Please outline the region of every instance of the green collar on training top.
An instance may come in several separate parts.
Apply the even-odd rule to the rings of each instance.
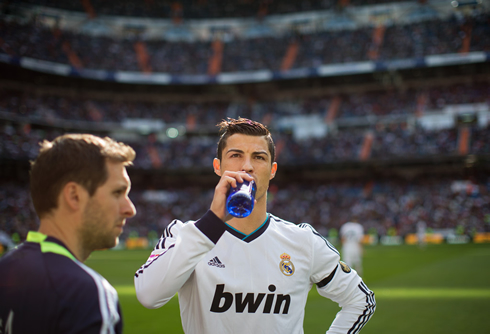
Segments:
[[[65,256],[75,261],[78,261],[73,254],[69,250],[62,246],[54,242],[46,241],[47,236],[39,232],[33,231],[29,231],[27,237],[26,241],[29,242],[40,243],[41,251],[44,253],[50,252]]]

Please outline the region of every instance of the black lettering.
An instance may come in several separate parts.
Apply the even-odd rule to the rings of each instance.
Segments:
[[[277,294],[271,293],[266,295],[265,293],[258,293],[256,298],[254,293],[247,293],[244,297],[244,293],[235,293],[235,308],[237,313],[243,313],[248,305],[248,313],[256,313],[265,297],[266,301],[263,310],[263,314],[270,314],[274,303],[274,298]],[[234,297],[232,293],[224,291],[225,285],[220,283],[216,288],[210,311],[212,312],[221,313],[228,311],[234,302]],[[282,306],[282,314],[288,314],[291,301],[290,295],[278,294],[274,308],[274,314],[279,314]],[[271,292],[276,292],[276,287],[272,284],[268,286],[268,290]]]
[[[259,293],[256,300],[254,302],[254,293],[247,293],[242,303],[242,298],[243,294],[241,293],[237,293],[235,294],[236,300],[236,312],[239,313],[243,313],[244,310],[248,303],[249,307],[248,308],[248,313],[255,313],[257,310],[265,295],[264,293]]]
[[[280,309],[283,301],[287,302],[286,303],[283,309],[283,314],[288,314],[288,310],[290,305],[290,295],[286,295],[280,294],[277,296],[275,307],[274,310],[274,314],[278,314],[280,313]]]
[[[224,284],[220,284],[216,286],[216,288],[212,304],[210,311],[220,313],[226,312],[231,306],[233,302],[233,297],[232,293],[226,292],[224,292]],[[223,306],[220,307],[221,299],[223,299],[224,297],[224,301]]]
[[[275,294],[267,294],[266,302],[264,308],[263,313],[270,313],[272,307],[273,301]]]
[[[270,313],[272,307],[273,301],[275,294],[267,294],[266,302],[264,308],[263,313]],[[270,292],[274,292],[276,289],[276,288],[273,284],[269,285],[268,289]]]

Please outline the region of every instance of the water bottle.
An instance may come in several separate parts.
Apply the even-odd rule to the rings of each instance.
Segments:
[[[249,216],[253,209],[256,190],[256,185],[254,181],[250,181],[244,180],[244,183],[238,183],[236,188],[231,187],[228,193],[226,204],[226,208],[229,214],[235,217],[239,218],[243,218]]]

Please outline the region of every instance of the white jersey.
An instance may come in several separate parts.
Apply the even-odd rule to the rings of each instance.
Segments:
[[[341,237],[343,238],[345,244],[353,244],[357,245],[362,241],[364,234],[364,229],[361,224],[353,222],[348,222],[343,225],[342,226],[339,232]]]
[[[361,224],[354,222],[346,222],[340,229],[339,233],[342,239],[343,244],[342,247],[342,257],[345,262],[349,265],[353,266],[357,271],[362,271],[362,249],[361,244],[364,234],[364,229]]]
[[[269,214],[267,219],[261,227],[249,235],[245,235],[235,230],[208,211],[200,220],[183,223],[175,219],[167,228],[147,261],[135,274],[135,287],[138,300],[147,308],[156,308],[165,304],[178,292],[183,329],[186,334],[202,333],[217,334],[224,333],[245,334],[256,333],[303,333],[304,312],[309,290],[316,283],[319,294],[336,302],[342,307],[327,333],[358,333],[371,317],[375,309],[374,295],[362,281],[355,271],[339,261],[339,252],[308,224],[295,225]]]

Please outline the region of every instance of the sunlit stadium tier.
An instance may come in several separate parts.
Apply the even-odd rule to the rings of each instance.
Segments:
[[[332,10],[273,16],[268,16],[260,20],[253,18],[238,19],[196,20],[176,23],[167,19],[145,19],[103,16],[87,19],[87,14],[46,7],[15,6],[7,15],[2,15],[0,34],[0,61],[6,63],[53,74],[129,83],[162,84],[224,84],[248,82],[260,82],[283,79],[337,76],[463,64],[490,62],[489,0],[485,0],[477,6],[455,8],[445,1],[407,2],[350,7],[340,12]]]
[[[2,127],[0,156],[7,159],[32,159],[37,154],[37,142],[45,138],[51,139],[65,131],[96,132],[129,142],[136,148],[139,157],[135,162],[136,167],[144,169],[207,169],[215,155],[216,122],[223,118],[240,116],[259,120],[268,125],[275,135],[277,148],[277,160],[284,166],[335,165],[345,163],[354,163],[444,158],[464,159],[469,154],[485,157],[490,156],[490,148],[488,139],[490,115],[489,101],[490,87],[488,80],[477,80],[465,76],[466,84],[459,83],[460,78],[447,78],[444,83],[433,81],[432,86],[416,87],[420,80],[402,89],[385,89],[381,87],[323,94],[316,96],[278,97],[267,100],[245,101],[150,101],[144,99],[146,95],[134,95],[113,97],[112,93],[97,96],[94,92],[87,91],[83,94],[70,94],[71,91],[45,89],[33,94],[26,91],[29,87],[14,89],[0,88],[0,123]]]
[[[207,96],[208,101],[191,100],[183,98],[163,101],[145,99],[146,95],[120,96],[114,97],[110,94],[68,94],[60,90],[52,92],[40,88],[37,94],[26,94],[25,87],[12,88],[8,87],[0,88],[0,106],[5,118],[9,115],[19,117],[26,122],[62,126],[71,121],[81,129],[87,121],[86,129],[95,126],[89,122],[97,123],[96,127],[110,131],[122,127],[144,130],[148,126],[147,133],[162,131],[168,125],[183,126],[189,131],[195,130],[197,124],[212,130],[217,120],[230,116],[239,116],[264,120],[279,129],[299,127],[294,118],[304,118],[303,122],[317,123],[317,127],[324,127],[327,132],[330,123],[335,123],[337,127],[344,128],[354,125],[368,127],[379,122],[386,123],[418,122],[423,128],[429,122],[429,117],[441,116],[439,122],[443,122],[446,127],[455,126],[458,116],[475,114],[475,119],[465,121],[485,126],[487,121],[488,101],[490,85],[487,79],[472,76],[466,76],[462,79],[458,77],[429,82],[429,79],[405,83],[402,88],[386,88],[374,84],[360,87],[348,86],[352,89],[337,90],[325,89],[317,92],[313,95],[281,96],[271,96],[253,101],[234,100],[229,96],[222,96],[221,101],[215,96]],[[138,119],[149,120],[146,124],[137,122]]]
[[[173,218],[194,219],[207,210],[217,179],[212,167],[218,136],[217,122],[227,118],[247,117],[262,122],[272,131],[276,146],[278,172],[269,189],[268,206],[272,212],[290,221],[311,223],[319,232],[335,241],[335,230],[352,215],[357,215],[369,234],[366,240],[394,244],[413,240],[417,222],[422,221],[438,233],[430,240],[448,242],[483,240],[490,229],[489,177],[490,173],[490,0],[483,0],[464,6],[462,2],[434,1],[268,1],[266,7],[258,8],[259,1],[235,1],[218,8],[215,1],[180,1],[181,9],[165,1],[46,1],[0,2],[0,209],[0,229],[22,238],[38,225],[28,195],[29,160],[36,158],[40,141],[73,132],[106,135],[133,146],[138,156],[128,170],[133,184],[131,194],[139,213],[128,222],[122,241],[160,232]]]
[[[35,6],[61,9],[83,13],[91,17],[102,16],[119,16],[165,18],[169,18],[177,21],[189,19],[230,18],[255,17],[259,18],[269,15],[328,10],[342,10],[348,8],[368,5],[404,2],[399,0],[371,0],[367,1],[355,0],[325,0],[321,1],[303,0],[270,1],[244,0],[225,2],[215,0],[198,1],[188,0],[172,1],[167,0],[155,1],[124,0],[115,2],[98,0],[70,1],[44,0],[40,1],[30,0],[21,0],[24,6]]]

